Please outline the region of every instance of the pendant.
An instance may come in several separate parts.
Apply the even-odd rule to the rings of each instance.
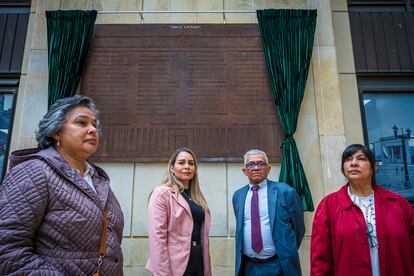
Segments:
[[[188,201],[192,201],[191,197],[189,195],[188,196],[184,190],[182,193],[186,195],[185,196],[190,200]]]

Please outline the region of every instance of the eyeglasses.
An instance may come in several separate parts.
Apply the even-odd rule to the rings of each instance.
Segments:
[[[265,168],[268,164],[266,162],[260,161],[256,163],[254,162],[250,162],[245,165],[246,168],[249,169],[253,169],[257,167],[258,169],[262,169]]]

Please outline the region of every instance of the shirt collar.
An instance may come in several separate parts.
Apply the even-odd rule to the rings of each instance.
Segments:
[[[257,185],[261,188],[266,186],[267,184],[267,179],[264,179],[263,181],[258,184],[255,185]],[[253,184],[249,183],[249,188],[250,190],[253,186]]]
[[[88,162],[85,162],[85,168],[84,177],[87,176],[93,177],[91,176],[94,174],[95,170]],[[77,173],[80,173],[80,171],[76,169],[75,169]]]
[[[393,193],[387,191],[376,184],[373,184],[374,195],[374,199],[378,197],[378,201],[376,200],[379,204],[383,202],[386,199],[396,199],[397,195]],[[353,203],[348,193],[349,181],[347,184],[342,187],[339,191],[340,198],[340,205],[342,210],[344,210],[351,207]]]
[[[92,177],[92,175],[93,175],[95,171],[93,167],[87,162],[85,162],[86,167],[85,168],[85,175],[88,175]]]

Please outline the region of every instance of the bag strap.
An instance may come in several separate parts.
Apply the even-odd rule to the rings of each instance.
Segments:
[[[105,206],[104,213],[104,220],[102,234],[102,238],[101,240],[99,253],[98,266],[97,271],[92,275],[95,276],[99,276],[100,274],[100,269],[103,259],[105,256],[106,250],[107,232],[107,226],[108,222],[107,215],[108,211],[106,207]]]

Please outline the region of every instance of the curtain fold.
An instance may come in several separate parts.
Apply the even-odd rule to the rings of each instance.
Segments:
[[[49,75],[48,84],[48,106],[50,106],[59,99],[75,95],[76,91],[78,87],[83,67],[84,67],[89,46],[97,14],[97,11],[64,10],[66,11],[57,10],[59,11],[46,11],[48,48],[48,71]]]
[[[266,64],[269,82],[276,108],[285,136],[282,146],[282,161],[279,181],[285,182],[294,187],[299,195],[304,211],[313,211],[314,207],[312,197],[299,155],[295,141],[293,136],[296,130],[298,118],[303,97],[312,53],[317,14],[316,10],[292,10],[284,9],[280,10],[271,9],[267,10],[257,10],[257,14],[262,42],[264,56]]]

